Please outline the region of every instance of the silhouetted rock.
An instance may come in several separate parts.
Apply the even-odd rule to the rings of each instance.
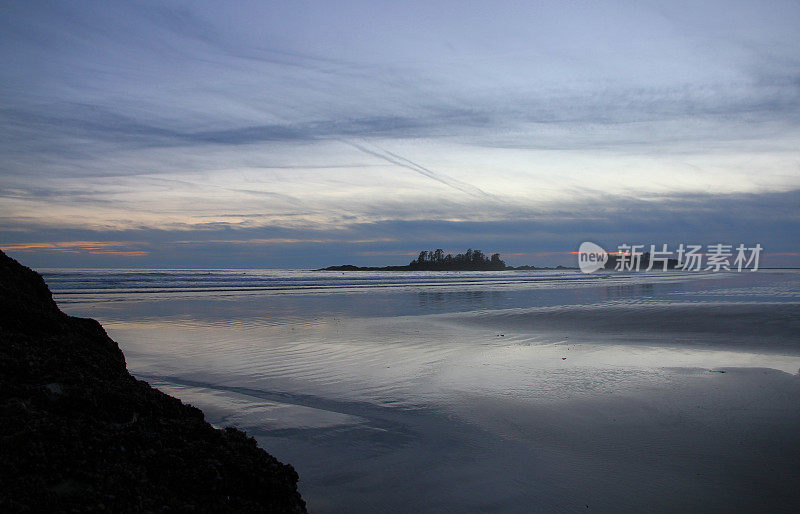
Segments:
[[[442,249],[428,251],[421,251],[417,259],[411,261],[408,265],[402,266],[368,267],[360,267],[352,265],[342,265],[326,267],[319,271],[495,271],[515,269],[507,266],[497,253],[488,257],[479,250],[468,249],[466,253],[454,256],[450,254],[445,255]]]
[[[231,427],[219,431],[204,421],[203,412],[155,389],[128,374],[123,353],[95,320],[70,317],[59,311],[42,277],[0,252],[0,512],[61,512],[103,510],[118,512],[163,511],[200,512],[305,512],[305,505],[296,488],[297,472],[257,447],[254,439]]]

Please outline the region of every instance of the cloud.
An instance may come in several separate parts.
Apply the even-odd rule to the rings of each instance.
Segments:
[[[448,221],[409,216],[343,223],[334,229],[319,227],[240,226],[235,223],[188,226],[180,230],[149,228],[121,231],[55,230],[33,226],[31,231],[12,232],[4,230],[0,247],[14,255],[18,254],[36,267],[50,262],[47,255],[74,255],[74,261],[62,260],[63,265],[92,266],[120,266],[136,255],[135,266],[214,267],[316,267],[345,262],[367,265],[403,263],[407,256],[423,249],[442,247],[456,253],[470,247],[503,254],[511,264],[569,265],[572,253],[583,240],[591,240],[608,249],[621,244],[712,244],[719,243],[752,245],[759,242],[765,249],[766,265],[799,264],[794,234],[800,232],[800,215],[794,207],[800,200],[800,190],[783,193],[714,195],[693,194],[637,198],[602,195],[576,202],[554,204],[548,208],[508,210],[482,220]]]
[[[139,249],[128,249],[142,246],[141,243],[114,241],[56,241],[51,242],[10,243],[3,245],[2,249],[7,252],[13,252],[45,254],[51,253],[58,254],[82,254],[109,257],[143,257],[149,255],[151,251]]]
[[[796,32],[797,4],[773,2],[757,8],[746,3],[661,6],[657,3],[571,6],[560,3],[496,4],[487,18],[484,6],[441,3],[374,4],[370,2],[292,4],[273,2],[228,4],[192,2],[13,4],[5,7],[0,42],[0,194],[0,235],[8,243],[108,240],[116,233],[146,246],[34,248],[25,251],[119,252],[118,257],[177,263],[188,255],[175,241],[214,239],[238,247],[240,263],[261,263],[247,240],[276,246],[289,241],[302,256],[302,245],[318,245],[321,257],[347,257],[333,246],[373,245],[358,252],[408,252],[444,239],[456,246],[492,242],[521,254],[569,251],[577,238],[597,233],[611,241],[625,237],[765,237],[779,247],[797,229],[797,190],[800,186],[800,38]],[[207,240],[196,262],[218,262],[221,244]],[[271,255],[272,264],[292,259]]]
[[[373,150],[368,148],[364,145],[349,141],[344,142],[365,153],[386,161],[392,164],[409,169],[431,179],[446,185],[456,190],[472,196],[487,198],[492,196],[477,187],[441,174],[431,170],[399,155],[379,147]]]

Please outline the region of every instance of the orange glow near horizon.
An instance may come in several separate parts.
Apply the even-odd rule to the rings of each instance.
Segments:
[[[114,250],[117,248],[126,248],[140,243],[130,242],[108,241],[60,241],[58,242],[45,242],[6,244],[2,245],[3,250],[22,251],[32,251],[39,250],[63,252],[75,252],[86,251],[90,253],[103,254],[147,254],[150,252],[144,251],[124,251]]]

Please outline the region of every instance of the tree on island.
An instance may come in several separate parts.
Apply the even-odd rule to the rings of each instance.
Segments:
[[[443,249],[437,249],[432,251],[422,251],[416,259],[410,262],[407,269],[417,271],[435,271],[458,270],[506,270],[506,265],[498,253],[493,254],[489,258],[480,250],[468,249],[466,253],[454,256],[450,254],[445,255]]]
[[[411,261],[408,265],[376,267],[361,267],[348,264],[328,267],[321,269],[327,271],[497,271],[518,269],[533,270],[533,266],[523,266],[518,268],[508,267],[500,257],[500,253],[495,253],[488,257],[480,250],[468,249],[466,253],[457,255],[445,254],[442,248],[430,251],[422,251],[417,258]]]

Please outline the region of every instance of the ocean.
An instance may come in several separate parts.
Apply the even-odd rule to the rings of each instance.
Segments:
[[[482,272],[344,272],[293,270],[247,270],[41,269],[59,305],[67,314],[98,319],[124,351],[130,372],[158,388],[204,410],[209,423],[235,426],[255,437],[263,448],[298,469],[301,491],[312,512],[465,512],[731,510],[796,511],[800,506],[800,280],[799,270],[717,273],[663,272],[582,274],[573,270]]]

